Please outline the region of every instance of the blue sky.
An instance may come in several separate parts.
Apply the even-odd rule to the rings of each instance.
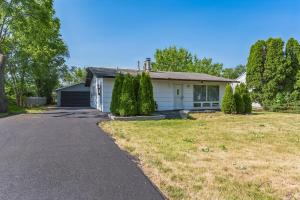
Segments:
[[[251,44],[260,39],[266,39],[270,37],[281,37],[286,41],[290,36],[300,40],[300,0],[171,0],[55,0],[56,15],[60,18],[62,27],[61,31],[63,38],[69,47],[70,57],[67,62],[68,65],[83,66],[120,67],[135,68],[138,60],[142,61],[147,57],[153,58],[155,49],[168,47],[172,45],[185,48],[201,57],[210,57],[216,62],[221,62],[226,67],[234,67],[239,64],[246,64]]]

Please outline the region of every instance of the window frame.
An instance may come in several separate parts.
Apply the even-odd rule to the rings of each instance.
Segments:
[[[193,87],[193,107],[196,108],[200,109],[203,108],[220,108],[220,85],[210,84],[207,85],[203,84],[194,84]],[[205,86],[205,101],[195,101],[194,95],[195,91],[195,86]],[[218,87],[218,100],[214,101],[209,101],[208,98],[208,87],[210,86],[214,86]],[[214,106],[214,104],[215,106],[217,102],[219,105],[218,107]],[[208,105],[208,104],[211,106],[205,106],[203,105]],[[195,106],[196,105],[198,106]]]

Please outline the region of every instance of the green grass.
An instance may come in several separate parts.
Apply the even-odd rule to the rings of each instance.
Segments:
[[[241,199],[245,200],[264,199],[300,199],[300,167],[299,153],[300,149],[300,115],[287,113],[257,112],[251,115],[225,115],[221,113],[195,114],[191,115],[192,120],[178,120],[142,121],[127,122],[115,121],[102,122],[100,126],[114,138],[119,146],[138,158],[145,173],[163,192],[169,199]]]
[[[8,113],[0,113],[0,118],[2,117],[6,117],[12,115],[18,114],[33,113],[40,113],[45,111],[48,109],[44,106],[28,108],[21,107],[16,105],[15,100],[13,99],[9,99]]]

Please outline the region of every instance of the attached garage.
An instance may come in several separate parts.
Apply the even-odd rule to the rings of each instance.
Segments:
[[[57,96],[57,104],[58,106],[67,107],[90,107],[90,88],[85,86],[84,82],[79,84],[77,84],[61,88],[56,90]]]

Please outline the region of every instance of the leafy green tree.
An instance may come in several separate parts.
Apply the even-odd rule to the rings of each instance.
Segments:
[[[161,50],[157,49],[155,53],[155,61],[153,64],[153,70],[156,71],[164,71],[185,72],[189,72],[206,73],[208,74],[220,76],[222,71],[223,64],[219,63],[213,63],[211,58],[206,58],[200,59],[195,55],[194,57],[187,49],[174,47],[173,45],[173,47],[166,48]]]
[[[264,76],[266,57],[266,50],[267,52],[266,46],[266,42],[262,40],[258,40],[251,48],[250,53],[246,67],[246,72],[247,76],[246,77],[246,81],[248,86],[251,90],[251,95],[253,100],[262,104],[263,98],[262,99],[262,94],[263,86],[265,82]]]
[[[120,105],[119,112],[121,116],[133,116],[137,114],[137,105],[135,97],[134,84],[133,78],[130,74],[126,74],[122,86],[122,91],[120,99]]]
[[[191,53],[187,50],[183,48],[178,48],[174,46],[172,47],[166,48],[162,50],[158,49],[156,50],[155,54],[155,58],[156,62],[154,63],[153,64],[153,70],[158,71],[173,71],[178,72],[187,71],[188,66],[193,64],[193,57]]]
[[[10,52],[10,47],[12,47],[11,42],[11,38],[17,36],[16,31],[17,31],[23,28],[24,24],[26,24],[26,19],[30,18],[37,17],[38,13],[35,13],[33,8],[37,2],[28,1],[12,0],[2,0],[0,4],[0,113],[8,111],[8,103],[7,98],[5,95],[5,72],[6,72],[5,68],[6,66],[7,56]]]
[[[218,63],[213,63],[212,59],[210,58],[208,58],[198,59],[197,56],[194,56],[193,64],[188,66],[190,67],[188,69],[189,72],[204,73],[216,76],[221,76],[223,65],[224,64]]]
[[[297,76],[295,76],[300,69],[300,61],[298,56],[300,55],[300,46],[298,41],[293,38],[290,38],[287,43],[286,46],[285,54],[286,60],[286,66],[285,88],[285,92],[291,92],[295,89],[294,86],[296,84],[297,80]]]
[[[120,115],[119,109],[120,107],[120,102],[122,91],[123,79],[124,79],[122,74],[117,74],[115,80],[113,89],[112,94],[112,99],[110,107],[110,111],[115,115]]]
[[[296,79],[295,77],[296,81],[295,79],[294,89],[299,92],[300,92],[300,71],[299,69],[296,75]]]
[[[149,75],[149,74],[143,72],[141,78],[140,82],[139,97],[139,110],[141,115],[148,115],[152,114],[155,110],[155,103],[153,95],[153,88],[150,76]]]
[[[43,7],[40,9],[44,12],[43,19],[43,23],[39,23],[38,21],[31,20],[30,23],[33,24],[32,31],[35,31],[37,39],[28,46],[28,50],[31,54],[33,62],[31,71],[37,90],[38,95],[47,97],[47,102],[50,103],[52,102],[52,93],[55,88],[59,85],[59,78],[65,65],[65,59],[68,55],[68,51],[67,47],[63,41],[60,34],[60,23],[59,19],[54,16],[55,12],[53,6],[53,0],[46,0],[39,6]]]
[[[224,95],[222,101],[222,112],[224,112],[226,114],[231,114],[236,113],[236,104],[232,89],[230,85],[228,83],[226,86]]]
[[[249,91],[246,85],[247,84],[241,83],[238,88],[240,94],[242,98],[244,105],[244,112],[242,113],[250,114],[252,111],[252,102]]]
[[[72,67],[66,70],[63,75],[63,82],[68,85],[84,82],[84,81],[86,77],[86,70],[87,69],[83,68],[72,66]]]
[[[246,66],[239,64],[241,65],[236,66],[238,67],[232,68],[227,68],[223,70],[222,75],[223,77],[231,79],[236,79],[244,73],[246,72]]]
[[[64,58],[67,54],[67,48],[61,38],[59,31],[60,27],[59,20],[54,16],[55,12],[53,8],[53,0],[47,0],[42,1],[34,0],[28,1],[20,0],[9,0],[0,5],[0,11],[7,11],[5,15],[0,15],[2,28],[5,26],[6,34],[2,35],[0,45],[4,50],[2,55],[6,54],[7,66],[7,70],[4,71],[10,75],[6,76],[9,80],[7,82],[12,84],[18,104],[21,105],[23,101],[23,95],[28,95],[33,85],[36,94],[42,96],[46,96],[49,104],[52,100],[52,93],[54,89],[58,84],[58,80],[60,73],[65,61]]]
[[[284,57],[283,46],[284,48],[284,43],[281,38],[273,39],[275,38],[271,38],[267,40],[266,45],[267,50],[266,53],[266,59],[264,67],[264,71],[263,75],[265,83],[264,84],[262,92],[263,92],[263,104],[265,107],[269,106],[273,99],[276,97],[277,93],[283,91],[283,86],[286,79],[286,70],[285,72],[286,67]]]
[[[236,105],[236,113],[239,114],[244,114],[245,112],[245,106],[244,101],[241,94],[240,87],[241,86],[237,85],[234,92],[234,98]]]

